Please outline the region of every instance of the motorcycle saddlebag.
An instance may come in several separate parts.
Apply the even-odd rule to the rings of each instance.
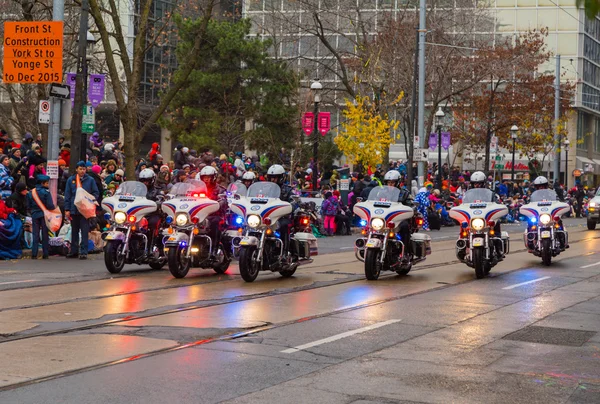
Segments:
[[[316,237],[311,233],[302,232],[298,232],[293,235],[293,239],[297,242],[298,254],[301,259],[308,259],[312,256],[318,255],[318,246]]]
[[[413,252],[415,257],[423,258],[431,254],[431,238],[428,234],[414,233],[411,236],[411,240]]]
[[[501,232],[501,237],[503,244],[504,250],[504,254],[508,254],[510,251],[510,238],[508,232],[504,231]],[[526,239],[525,237],[525,241],[526,243]]]

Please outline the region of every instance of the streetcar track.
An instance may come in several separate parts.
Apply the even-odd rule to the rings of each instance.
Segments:
[[[36,378],[0,387],[0,392],[6,391],[74,375],[151,357],[217,342],[231,341],[250,336],[255,334],[304,322],[341,314],[404,299],[415,296],[445,289],[479,280],[473,278],[455,283],[435,286],[425,290],[409,293],[399,296],[395,296],[334,310],[297,319],[290,320],[279,323],[272,323],[248,328],[243,331],[237,331],[186,343],[181,343],[171,347],[159,349],[149,352],[107,362],[61,372],[56,374]],[[495,274],[492,278],[500,277],[527,268],[521,267],[501,273]],[[600,237],[591,237],[572,242],[587,241],[600,238]],[[59,333],[57,329],[56,334],[71,332],[77,330],[64,330]],[[536,296],[523,297],[519,302],[531,298]],[[89,325],[82,329],[96,328],[96,326]],[[151,315],[146,317],[154,317],[168,313]],[[118,320],[118,322],[131,321],[135,319]],[[266,295],[258,298],[268,297],[273,295]],[[324,287],[333,285],[326,285],[317,287]],[[186,310],[173,310],[177,312]],[[553,290],[561,287],[557,286]],[[231,302],[219,304],[227,304]],[[578,257],[571,257],[567,259]]]

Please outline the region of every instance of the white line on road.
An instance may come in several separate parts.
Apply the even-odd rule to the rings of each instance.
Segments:
[[[374,324],[358,329],[346,332],[326,338],[292,348],[281,351],[281,353],[294,353],[305,349],[324,344],[345,338],[350,336],[368,331],[382,327],[391,324],[396,323],[401,321],[401,319],[393,319],[387,321]]]
[[[21,281],[16,281],[4,282],[0,283],[0,285],[7,285],[12,284],[25,283],[34,282],[37,280],[25,280]]]
[[[598,263],[589,264],[589,265],[582,266],[579,268],[583,269],[595,266],[600,265],[600,262],[596,262]]]
[[[343,247],[339,248],[342,250],[347,249],[352,249],[356,248],[353,246],[351,247]]]
[[[545,277],[544,277],[536,279],[521,283],[513,285],[506,287],[502,288],[505,290],[513,289],[514,288],[525,285],[541,281],[551,278],[552,277],[547,276]]]

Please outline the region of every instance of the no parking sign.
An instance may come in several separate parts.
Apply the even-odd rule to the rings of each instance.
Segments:
[[[39,109],[38,122],[44,124],[49,124],[50,122],[50,102],[47,100],[40,100],[39,103]]]

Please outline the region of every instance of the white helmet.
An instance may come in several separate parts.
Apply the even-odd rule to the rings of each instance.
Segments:
[[[314,171],[310,168],[307,168],[306,173],[308,174],[312,174],[313,172]]]
[[[486,177],[484,173],[480,171],[476,171],[471,175],[470,180],[471,183],[483,183],[486,181]]]
[[[112,143],[108,143],[104,146],[104,150],[107,151],[113,151],[114,149],[114,145]]]
[[[143,183],[148,187],[150,187],[154,184],[155,178],[155,173],[152,169],[148,168],[142,170],[139,175],[139,181]]]
[[[256,176],[254,172],[248,171],[243,174],[242,179],[244,181],[254,181],[256,178]]]
[[[400,174],[398,171],[394,170],[391,170],[387,172],[384,177],[384,182],[391,181],[393,181],[398,182],[400,179]]]
[[[217,177],[218,173],[216,169],[214,167],[210,166],[205,166],[196,176],[196,180],[200,180],[206,183],[207,185],[216,184]]]
[[[276,179],[276,183],[281,186],[283,183],[284,178],[285,174],[285,170],[281,165],[275,164],[268,169],[267,174],[267,179],[272,182],[271,179]]]
[[[534,187],[537,189],[543,188],[547,188],[548,186],[548,180],[546,177],[542,176],[538,176],[533,182]]]
[[[187,154],[189,152],[189,148],[185,147],[182,148],[182,153]]]

